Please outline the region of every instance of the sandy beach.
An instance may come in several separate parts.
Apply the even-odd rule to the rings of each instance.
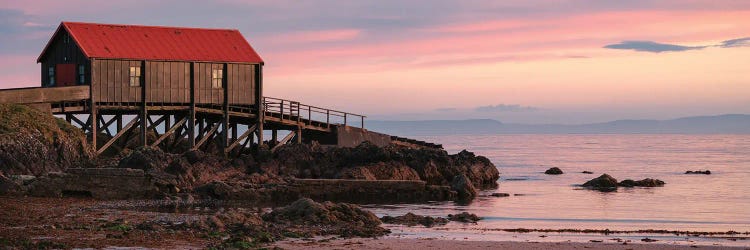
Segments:
[[[385,238],[375,239],[369,238],[363,239],[360,238],[356,239],[337,239],[323,242],[319,241],[291,240],[278,242],[273,245],[285,249],[389,249],[393,250],[400,249],[430,249],[434,250],[449,249],[462,249],[466,250],[477,249],[522,249],[526,250],[547,249],[600,249],[645,250],[660,249],[667,250],[690,249],[750,249],[750,247],[706,246],[674,245],[654,243],[636,244],[608,243],[588,243],[566,242],[519,242],[497,241],[470,241],[450,240]]]

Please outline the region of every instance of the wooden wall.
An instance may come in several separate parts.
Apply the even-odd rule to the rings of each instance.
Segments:
[[[211,63],[194,63],[195,83],[195,102],[198,104],[223,104],[223,88],[213,88],[212,83],[212,73],[213,69],[223,69],[223,64]]]
[[[65,29],[61,29],[52,39],[45,53],[41,58],[41,86],[49,86],[49,80],[48,67],[52,66],[53,68],[56,64],[65,63],[76,64],[76,83],[78,83],[78,65],[84,64],[86,68],[85,75],[85,83],[88,84],[91,82],[90,67],[90,63],[73,39],[70,37]],[[69,37],[66,43],[65,37]]]
[[[228,100],[229,104],[239,104],[246,105],[255,103],[255,89],[256,83],[254,78],[256,66],[247,64],[227,64],[227,70]]]
[[[147,89],[147,97],[148,102],[165,103],[190,103],[190,62],[185,62],[145,61],[145,69],[142,73],[142,77],[145,77],[145,81]]]
[[[95,102],[141,102],[141,86],[130,86],[129,79],[129,71],[131,66],[136,67],[141,67],[141,61],[127,60],[106,60],[96,59],[91,62],[92,68],[92,97]],[[143,76],[144,71],[140,72]]]
[[[255,75],[256,65],[228,63],[202,63],[195,62],[194,67],[195,100],[197,104],[213,104],[222,105],[224,98],[224,86],[228,87],[228,100],[230,105],[255,105],[255,94],[256,86]],[[141,70],[141,76],[144,80],[146,88],[146,99],[148,103],[190,104],[190,62],[150,61],[145,61]],[[95,101],[100,102],[141,102],[140,94],[141,87],[130,87],[129,82],[129,67],[134,66],[140,66],[142,61],[124,60],[95,59],[92,63],[92,71],[93,79],[92,94]],[[224,82],[221,88],[214,88],[212,82],[212,69],[223,69]]]

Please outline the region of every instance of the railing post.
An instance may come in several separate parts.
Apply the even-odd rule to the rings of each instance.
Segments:
[[[347,126],[347,113],[344,113],[344,117],[343,115],[344,121],[344,126]]]
[[[326,122],[327,128],[330,128],[330,110],[326,109]]]
[[[308,106],[308,125],[311,125],[312,120],[311,113],[311,106]]]
[[[283,119],[284,113],[284,100],[281,100],[279,110],[280,108],[279,112],[281,116],[281,119]]]
[[[361,128],[364,129],[364,116],[360,116],[361,118]]]

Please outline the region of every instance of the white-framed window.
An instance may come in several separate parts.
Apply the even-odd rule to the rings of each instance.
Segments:
[[[129,85],[133,87],[137,87],[140,86],[141,70],[141,68],[137,66],[131,66],[129,70],[129,81],[130,79]]]
[[[48,85],[50,86],[54,86],[55,84],[55,67],[53,66],[49,66],[48,69],[48,76],[49,80]]]
[[[212,87],[215,88],[222,88],[223,86],[223,70],[221,69],[213,69],[212,72]]]
[[[85,84],[85,65],[82,64],[78,66],[78,83],[82,85],[83,84]]]

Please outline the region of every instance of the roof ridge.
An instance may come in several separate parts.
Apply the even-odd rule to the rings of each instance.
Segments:
[[[183,29],[202,30],[225,31],[234,31],[239,32],[239,29],[221,28],[215,28],[193,27],[167,26],[159,25],[147,25],[127,24],[123,24],[101,23],[88,22],[66,21],[62,21],[63,24],[78,24],[91,25],[112,26],[135,27],[155,28],[166,29]]]

